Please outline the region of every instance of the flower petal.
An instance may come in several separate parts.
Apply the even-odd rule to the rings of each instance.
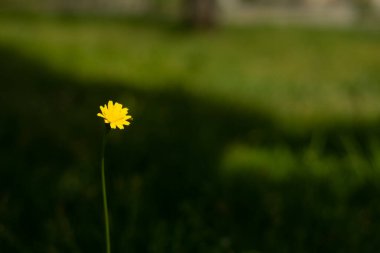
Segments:
[[[100,106],[100,109],[103,115],[104,114],[107,112],[107,107],[105,104],[103,108],[103,106]]]
[[[114,106],[116,110],[121,110],[122,109],[122,105],[121,104],[116,102]]]
[[[110,99],[108,103],[108,108],[109,110],[113,110],[113,103]]]

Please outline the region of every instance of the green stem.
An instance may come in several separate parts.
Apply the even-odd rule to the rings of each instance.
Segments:
[[[101,169],[102,185],[103,201],[104,211],[105,227],[106,247],[106,253],[111,253],[110,233],[109,228],[109,222],[108,207],[107,202],[106,185],[105,174],[104,161],[104,157],[106,142],[108,130],[106,129],[104,132],[102,144],[101,163]]]

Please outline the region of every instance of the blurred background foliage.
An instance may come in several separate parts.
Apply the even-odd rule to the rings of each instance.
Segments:
[[[102,252],[104,248],[99,159],[103,122],[96,116],[100,105],[112,99],[128,106],[134,118],[133,124],[125,131],[112,131],[106,153],[106,161],[111,219],[111,235],[114,252],[210,252],[247,253],[270,252],[376,252],[379,247],[380,221],[380,33],[378,27],[378,1],[275,1],[265,4],[261,1],[100,1],[17,0],[0,2],[1,129],[0,206],[0,252],[28,253],[33,252]],[[299,13],[313,13],[313,19],[306,18]]]

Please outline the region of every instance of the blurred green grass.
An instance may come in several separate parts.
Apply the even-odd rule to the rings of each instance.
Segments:
[[[227,252],[328,252],[375,252],[379,247],[380,180],[379,71],[379,31],[358,28],[277,27],[262,25],[242,28],[232,27],[204,33],[183,31],[171,24],[154,24],[137,21],[110,19],[40,17],[28,18],[7,16],[0,19],[0,60],[2,83],[0,96],[3,110],[0,135],[3,144],[0,154],[2,165],[0,172],[0,251],[21,253],[38,252],[87,252],[102,249],[101,195],[99,182],[98,159],[102,122],[95,117],[99,106],[111,97],[128,104],[135,120],[126,132],[111,134],[107,157],[113,244],[115,252]]]
[[[290,26],[279,27],[267,25],[260,25],[245,27],[229,27],[210,32],[183,32],[169,24],[158,24],[120,20],[50,18],[16,19],[9,17],[0,18],[0,43],[44,62],[52,68],[84,80],[109,80],[123,83],[142,90],[157,90],[169,88],[180,88],[195,96],[245,110],[255,110],[259,108],[290,130],[299,130],[330,126],[334,122],[346,124],[370,124],[379,118],[380,112],[380,30],[360,28],[317,28]]]

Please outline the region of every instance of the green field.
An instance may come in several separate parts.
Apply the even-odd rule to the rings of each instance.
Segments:
[[[0,43],[4,46],[19,51],[29,57],[37,59],[53,69],[84,80],[102,80],[120,83],[143,90],[180,89],[197,97],[249,110],[262,110],[271,115],[282,124],[291,128],[311,128],[321,125],[330,125],[332,120],[349,124],[372,122],[380,117],[380,34],[379,30],[338,28],[277,27],[273,26],[231,27],[210,32],[183,32],[168,25],[141,24],[124,20],[72,20],[52,18],[22,19],[1,18],[0,23]]]
[[[362,27],[333,28],[329,27],[254,25],[243,27],[220,27],[211,31],[189,31],[171,23],[155,23],[142,20],[104,17],[4,16],[0,17],[0,100],[2,104],[0,168],[0,252],[27,253],[104,252],[99,160],[102,122],[96,115],[101,105],[111,98],[128,106],[134,119],[127,131],[111,133],[106,152],[106,159],[113,252],[146,253],[314,253],[339,253],[376,252],[379,248],[380,216],[380,31]]]

